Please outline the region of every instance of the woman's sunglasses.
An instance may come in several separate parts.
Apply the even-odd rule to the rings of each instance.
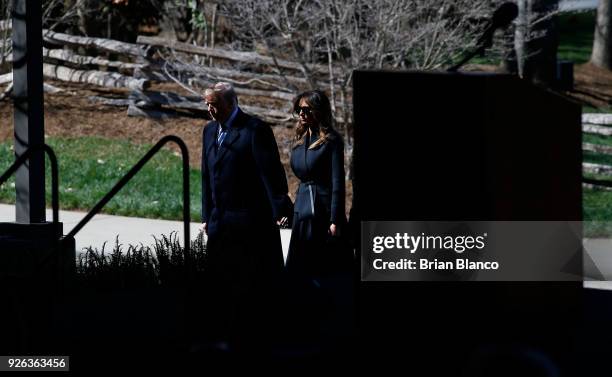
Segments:
[[[298,106],[295,110],[295,114],[298,115],[302,113],[302,112],[307,116],[313,115],[312,114],[313,111],[311,107],[302,107]]]

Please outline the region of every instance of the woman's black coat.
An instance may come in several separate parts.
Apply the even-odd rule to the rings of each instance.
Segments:
[[[329,228],[332,223],[336,224],[339,230],[345,224],[345,182],[344,159],[344,144],[339,134],[332,132],[327,141],[312,149],[308,149],[319,137],[313,133],[312,140],[307,135],[304,143],[295,147],[292,152],[291,159],[291,166],[294,173],[300,180],[300,185],[296,194],[292,232],[287,263],[287,269],[291,272],[296,272],[310,275],[317,274],[325,270],[329,254],[328,245],[331,238],[329,234]]]

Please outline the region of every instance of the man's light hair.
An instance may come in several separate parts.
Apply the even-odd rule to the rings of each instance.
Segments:
[[[233,86],[229,83],[225,82],[218,82],[211,88],[207,88],[204,93],[204,96],[211,95],[218,95],[222,97],[226,102],[232,104],[233,106],[237,106],[238,102],[237,96]]]

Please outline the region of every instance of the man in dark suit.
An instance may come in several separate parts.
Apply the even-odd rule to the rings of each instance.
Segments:
[[[292,211],[286,178],[274,136],[270,127],[258,119],[246,114],[240,110],[235,92],[231,85],[226,83],[217,83],[214,87],[206,90],[204,96],[210,114],[214,120],[205,127],[203,133],[202,172],[202,230],[208,234],[206,274],[209,288],[206,311],[213,312],[211,327],[236,340],[248,339],[253,329],[265,329],[267,324],[272,325],[271,303],[277,299],[271,296],[279,282],[284,266],[279,227]]]

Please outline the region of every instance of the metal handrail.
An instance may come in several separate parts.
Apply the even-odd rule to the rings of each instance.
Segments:
[[[33,153],[40,149],[47,153],[51,163],[52,189],[52,201],[53,223],[59,223],[59,207],[58,184],[58,169],[56,156],[51,147],[45,144],[41,144],[30,147],[5,171],[0,178],[0,185],[6,182],[11,175],[16,172],[18,168],[28,160]]]
[[[185,261],[188,261],[190,254],[190,210],[189,206],[190,200],[189,187],[189,159],[187,147],[183,140],[176,136],[172,135],[168,135],[159,140],[156,145],[149,150],[121,179],[87,214],[66,236],[66,238],[75,236],[91,219],[94,216],[119,192],[166,143],[173,141],[179,146],[182,155],[183,181],[183,212]]]

